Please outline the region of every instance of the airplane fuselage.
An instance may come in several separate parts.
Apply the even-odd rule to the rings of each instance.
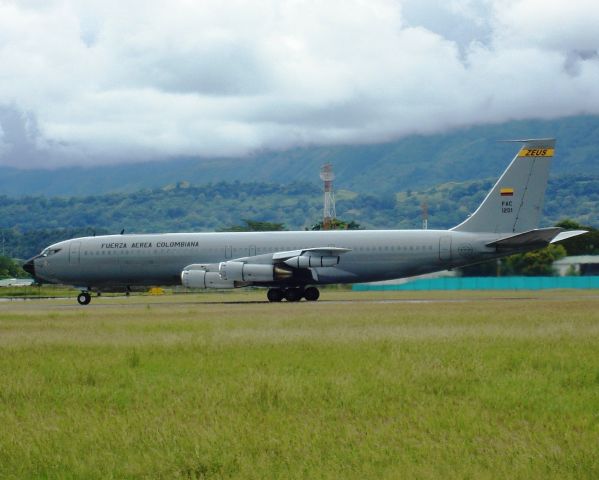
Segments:
[[[34,260],[36,278],[46,282],[68,284],[92,288],[146,285],[180,285],[182,269],[191,264],[217,264],[235,259],[254,258],[254,263],[272,264],[275,253],[327,246],[345,248],[350,251],[340,256],[336,266],[315,267],[312,275],[293,275],[284,282],[291,285],[368,282],[416,275],[474,263],[499,256],[495,249],[484,245],[500,236],[496,234],[485,235],[441,230],[359,230],[355,231],[324,231],[221,233],[179,233],[99,236],[72,239],[53,245]]]

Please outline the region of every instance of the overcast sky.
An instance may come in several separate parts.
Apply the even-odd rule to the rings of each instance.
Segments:
[[[549,118],[584,113],[599,113],[599,4],[596,0],[251,0],[20,0],[0,0],[0,165],[27,167],[103,163],[185,156],[235,156],[264,149],[311,145],[384,141],[413,133],[435,132],[462,126],[524,118]]]

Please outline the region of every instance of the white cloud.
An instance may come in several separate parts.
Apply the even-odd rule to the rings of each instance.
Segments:
[[[599,37],[597,30],[599,19],[599,6],[595,0],[553,0],[549,1],[537,0],[497,0],[494,5],[493,11],[496,33],[496,37],[500,40],[501,44],[520,45],[524,44],[528,46],[565,52],[572,50],[593,50],[599,47],[597,41]]]
[[[62,163],[113,162],[184,155],[241,155],[256,149],[332,143],[375,142],[417,132],[437,131],[452,127],[517,118],[544,118],[583,113],[599,113],[598,7],[590,0],[543,2],[539,0],[330,0],[322,3],[315,0],[218,0],[176,0],[166,3],[155,0],[56,0],[16,2],[0,1],[0,128],[3,133],[0,165],[45,166]]]

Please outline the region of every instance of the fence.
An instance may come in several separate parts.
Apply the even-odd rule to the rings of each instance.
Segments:
[[[553,289],[592,289],[599,288],[599,276],[576,276],[554,277],[533,277],[516,276],[512,277],[449,277],[426,279],[418,279],[399,284],[353,284],[353,290],[358,291],[412,290],[530,290]]]

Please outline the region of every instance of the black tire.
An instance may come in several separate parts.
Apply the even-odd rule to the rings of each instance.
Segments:
[[[91,295],[87,292],[82,292],[78,295],[77,300],[80,305],[87,305],[90,303],[91,299]]]
[[[318,288],[314,287],[309,287],[305,289],[304,294],[304,298],[308,301],[316,301],[319,299],[320,293]]]
[[[285,299],[289,302],[296,302],[300,301],[303,295],[303,291],[301,289],[297,288],[290,288],[285,291]]]
[[[280,302],[283,298],[283,292],[279,289],[274,289],[274,288],[268,290],[267,295],[269,302]]]

